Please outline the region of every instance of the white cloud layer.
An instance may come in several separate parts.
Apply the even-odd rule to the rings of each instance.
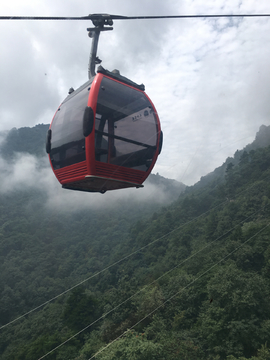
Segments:
[[[270,86],[270,18],[251,18],[225,19],[153,20],[145,21],[114,21],[114,31],[101,34],[98,55],[103,61],[102,65],[110,71],[117,67],[122,74],[139,83],[146,84],[146,92],[154,102],[159,113],[164,134],[164,146],[155,168],[162,176],[179,180],[187,184],[192,184],[221,164],[226,158],[252,141],[261,124],[270,125],[270,104],[269,100]],[[92,23],[80,21],[66,22],[42,21],[38,22],[22,21],[0,21],[0,120],[0,131],[14,127],[33,126],[38,123],[49,123],[55,111],[71,86],[77,87],[87,80],[87,71],[90,43],[86,30]],[[89,3],[82,0],[66,0],[64,8],[61,0],[11,1],[1,4],[0,15],[84,16],[93,13],[105,13],[125,15],[147,15],[252,13],[270,13],[270,2],[226,0],[212,1],[193,0],[175,1],[147,0],[134,2],[119,0],[93,0]]]
[[[115,208],[115,204],[119,202],[148,203],[148,202],[165,205],[168,200],[163,187],[150,184],[146,182],[144,188],[137,189],[133,188],[114,191],[109,191],[103,195],[99,193],[91,193],[66,190],[61,187],[54,175],[49,165],[47,156],[43,158],[36,158],[35,156],[25,153],[17,153],[13,162],[7,161],[0,157],[0,194],[11,194],[17,191],[24,190],[38,190],[42,191],[46,199],[44,206],[50,209],[63,212],[64,211],[73,212],[73,211],[86,209]]]

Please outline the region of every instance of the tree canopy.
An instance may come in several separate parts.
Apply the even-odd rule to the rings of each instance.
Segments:
[[[217,176],[202,184],[186,188],[185,192],[179,194],[173,203],[146,209],[118,203],[113,213],[109,210],[78,211],[71,213],[49,210],[42,206],[45,194],[39,191],[26,190],[8,194],[1,194],[0,213],[0,323],[0,349],[1,359],[36,360],[62,344],[45,358],[61,360],[65,359],[88,360],[96,354],[95,359],[164,359],[263,360],[270,359],[270,245],[270,147],[242,151],[237,161],[228,161],[223,175]],[[34,308],[54,297],[58,297],[32,312]],[[30,311],[28,315],[5,326],[9,322]]]

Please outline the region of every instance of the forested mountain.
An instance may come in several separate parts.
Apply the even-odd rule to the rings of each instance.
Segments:
[[[33,155],[40,156],[45,155],[45,144],[46,134],[49,128],[49,125],[39,124],[32,128],[27,127],[19,128],[20,129],[14,128],[12,129],[5,134],[3,134],[4,139],[0,147],[0,155],[5,158],[13,158],[15,153],[18,152],[28,153]]]
[[[225,177],[228,164],[231,163],[234,165],[238,164],[242,155],[256,149],[269,146],[270,144],[270,126],[261,125],[260,129],[256,134],[255,140],[250,144],[246,146],[241,150],[237,150],[234,155],[234,157],[228,157],[224,163],[213,171],[205,176],[201,177],[201,179],[194,187],[196,188],[203,187],[215,179],[219,179],[221,182]]]
[[[43,156],[33,140],[31,145],[15,140],[18,152],[29,153],[28,157],[20,157],[2,141],[2,157],[10,156],[11,169],[2,163],[0,215],[0,328],[0,359],[37,360],[47,354],[46,359],[90,359],[103,348],[108,347],[94,357],[99,360],[190,359],[270,359],[270,302],[270,146],[243,150],[237,161],[227,161],[224,176],[213,177],[204,184],[188,187],[184,193],[175,189],[175,202],[162,202],[166,197],[165,189],[161,201],[155,202],[156,196],[132,203],[129,196],[121,199],[98,194],[87,201],[85,195],[61,191],[71,195],[60,196],[60,190],[52,193],[46,187],[50,183],[42,161],[33,160]],[[16,174],[22,161],[29,175],[24,178],[20,171],[16,181]],[[152,179],[160,186],[168,181],[156,174]],[[40,308],[6,326],[9,322],[43,304]],[[13,137],[17,140],[18,131],[13,129]],[[28,140],[27,129],[23,137]],[[30,174],[36,180],[31,183]],[[7,182],[3,176],[11,176]]]

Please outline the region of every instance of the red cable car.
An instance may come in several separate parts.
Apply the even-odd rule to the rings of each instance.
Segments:
[[[120,75],[118,71],[110,72],[100,66],[97,73],[90,73],[90,80],[75,91],[71,89],[69,96],[65,99],[56,112],[47,135],[46,150],[49,155],[50,162],[55,175],[64,188],[68,189],[103,193],[110,190],[132,187],[139,188],[151,172],[162,146],[162,134],[158,116],[153,104],[144,91],[144,85],[139,85]],[[95,52],[91,51],[91,59]],[[94,55],[95,61],[99,58]]]

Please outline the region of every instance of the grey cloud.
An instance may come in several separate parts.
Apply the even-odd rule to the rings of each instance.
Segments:
[[[181,179],[184,183],[191,184],[223,162],[229,156],[252,140],[262,123],[268,126],[270,118],[269,91],[270,19],[246,19],[236,20],[218,19],[211,20],[115,21],[113,32],[101,34],[98,55],[103,61],[102,65],[110,70],[117,68],[126,76],[139,83],[143,82],[159,113],[164,134],[164,146],[154,170],[166,177]],[[87,80],[87,66],[91,42],[85,29],[92,23],[82,22],[0,22],[0,70],[1,74],[0,95],[0,130],[14,127],[31,126],[41,122],[49,123],[55,111],[71,86],[75,88]],[[174,1],[146,0],[142,2],[114,1],[108,0],[91,2],[67,0],[63,9],[63,1],[40,1],[37,7],[31,1],[19,2],[11,0],[2,5],[3,11],[11,12],[13,6],[14,14],[81,16],[91,13],[107,13],[125,15],[147,15],[217,13],[241,13],[270,12],[270,3],[264,2],[212,1]]]

